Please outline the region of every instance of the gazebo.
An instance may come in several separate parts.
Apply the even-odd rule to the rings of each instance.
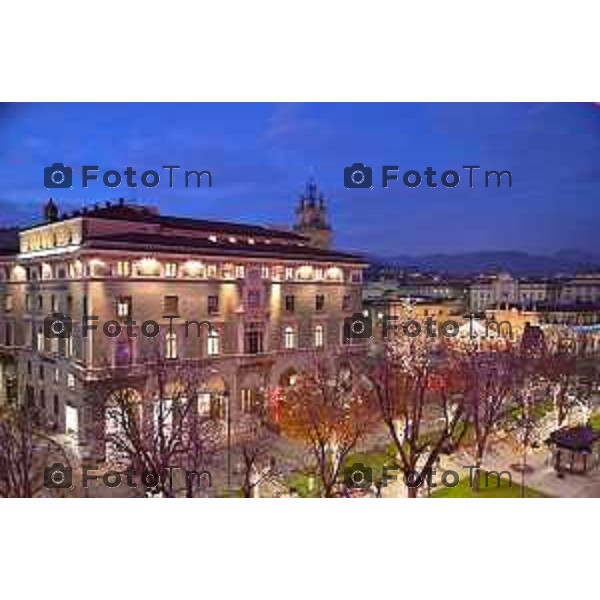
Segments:
[[[597,446],[600,439],[600,433],[588,425],[558,429],[551,433],[546,443],[551,449],[554,467],[559,475],[564,471],[584,474],[597,466]]]

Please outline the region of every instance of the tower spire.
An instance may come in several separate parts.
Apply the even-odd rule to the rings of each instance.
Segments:
[[[307,236],[311,241],[312,245],[323,248],[329,248],[331,241],[331,228],[328,221],[324,194],[319,193],[318,187],[315,180],[311,177],[307,182],[304,195],[300,197],[299,205],[296,211],[298,218],[294,229],[300,233]]]

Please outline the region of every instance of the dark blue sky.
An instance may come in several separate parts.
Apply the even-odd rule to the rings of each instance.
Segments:
[[[52,194],[65,209],[121,196],[158,205],[163,213],[269,224],[291,224],[294,207],[308,177],[314,176],[328,199],[338,247],[388,255],[489,250],[522,250],[535,253],[551,253],[564,248],[600,252],[600,107],[587,104],[348,104],[61,104],[5,105],[0,108],[0,226],[26,223],[39,216],[41,203]],[[111,191],[98,182],[83,190],[78,176],[73,190],[47,191],[43,184],[43,168],[58,160],[79,169],[82,164],[98,164],[102,169],[131,167],[139,171],[178,163],[185,169],[209,169],[214,177],[212,190],[159,187],[130,189],[124,185]],[[399,164],[401,170],[433,168],[439,173],[468,164],[513,172],[513,189],[468,188],[466,176],[457,188],[407,188],[397,182],[382,190],[380,170],[382,164]],[[374,190],[345,190],[343,183],[343,167],[359,160],[375,168]]]

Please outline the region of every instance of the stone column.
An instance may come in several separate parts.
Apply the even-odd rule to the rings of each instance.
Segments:
[[[7,400],[6,385],[6,368],[2,360],[0,358],[0,405],[4,404]]]

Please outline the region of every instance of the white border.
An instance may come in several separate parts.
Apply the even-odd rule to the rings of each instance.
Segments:
[[[332,598],[417,597],[472,598],[527,597],[527,590],[535,591],[535,598],[575,598],[592,596],[596,557],[594,529],[588,519],[597,505],[595,500],[514,499],[510,500],[291,500],[154,500],[62,500],[2,501],[0,523],[3,540],[0,550],[4,597],[83,598],[173,598],[186,597],[245,598]]]
[[[57,0],[45,3],[4,3],[0,39],[2,101],[74,101],[225,101],[507,100],[542,101],[600,100],[597,39],[599,18],[597,4],[582,1],[531,3],[509,0],[500,3],[429,1],[425,3],[304,0],[300,2],[218,2],[161,1],[88,3]],[[537,599],[594,596],[594,527],[596,501],[579,499],[398,501],[288,500],[218,500],[145,502],[112,500],[0,501],[0,559],[5,597],[176,597],[207,593],[218,598],[370,598],[376,596],[525,597],[531,590]]]
[[[583,0],[535,2],[508,0],[486,4],[480,0],[430,0],[426,3],[352,0],[342,2],[265,0],[214,2],[172,0],[168,3],[158,0],[132,1],[109,0],[88,4],[75,0],[56,0],[44,3],[12,2],[3,4],[0,49],[3,57],[2,88],[4,100],[87,101],[290,101],[426,101],[547,101],[600,100],[600,79],[597,75],[599,4]]]

